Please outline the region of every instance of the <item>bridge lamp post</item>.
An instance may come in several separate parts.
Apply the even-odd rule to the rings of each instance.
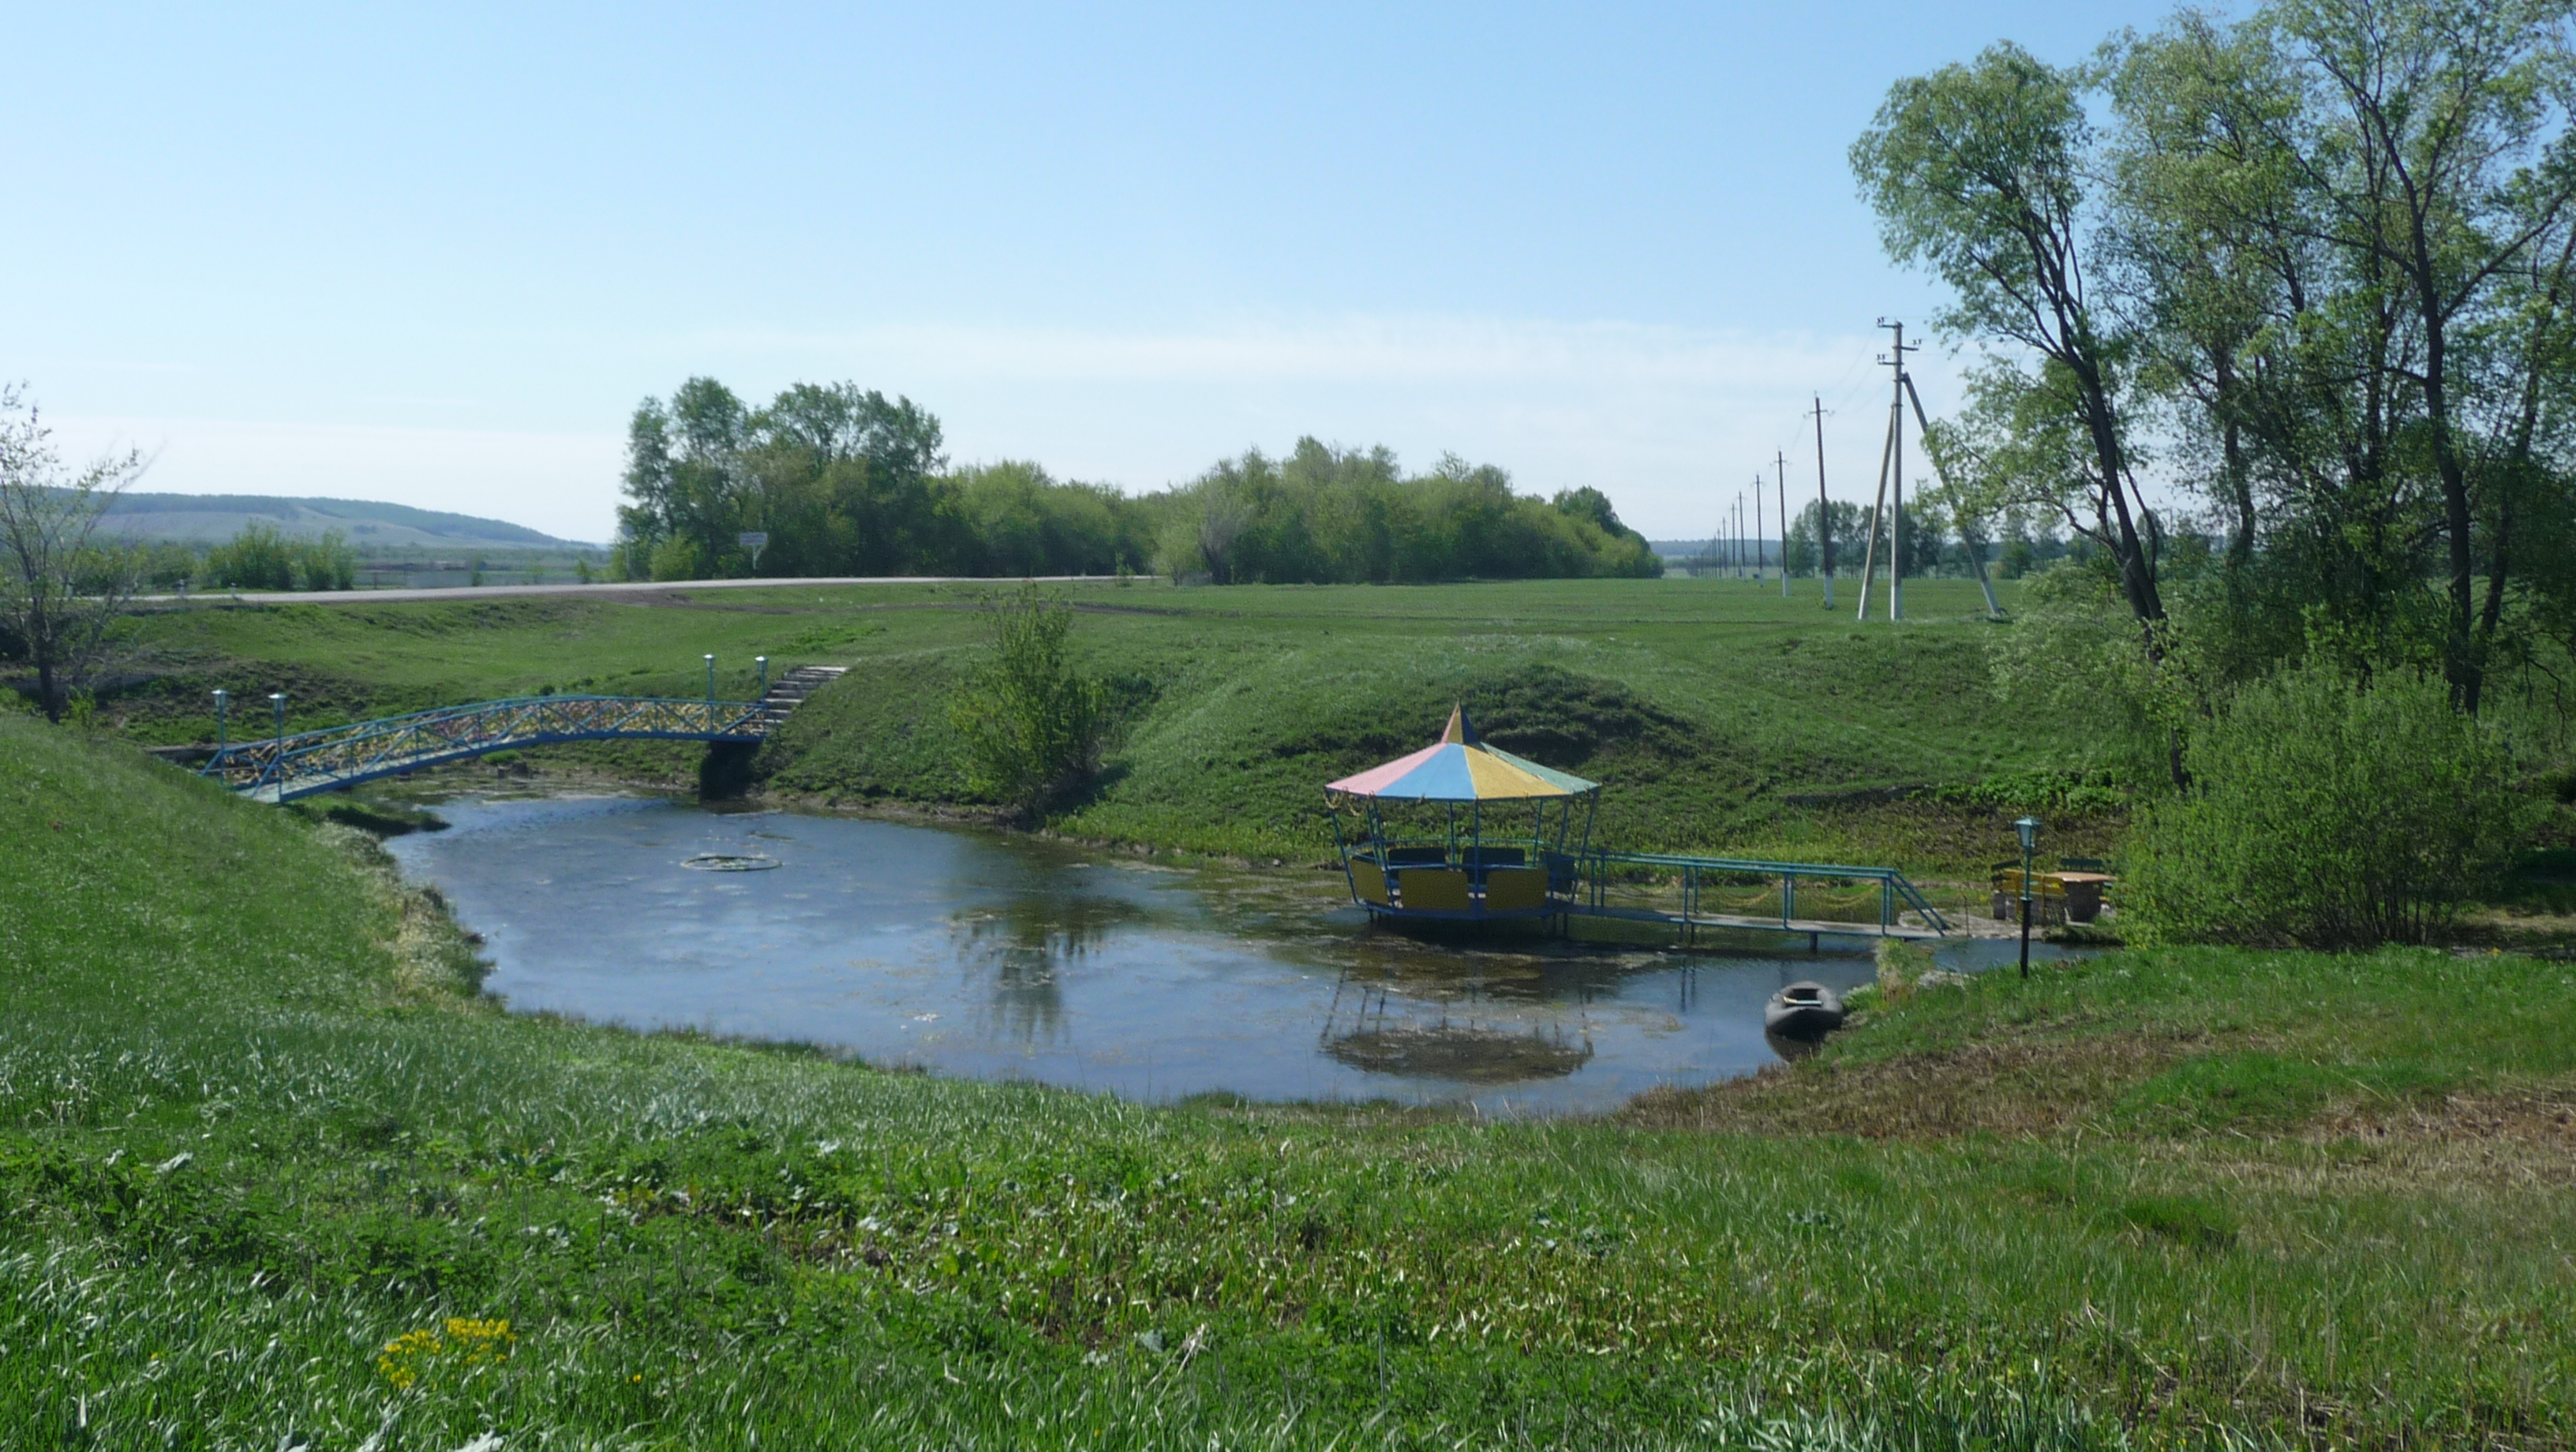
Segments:
[[[712,730],[715,714],[716,689],[715,684],[715,656],[710,653],[704,656],[706,671],[706,695],[709,729]]]
[[[2033,902],[2032,885],[2033,854],[2041,823],[2035,817],[2025,816],[2014,823],[2021,845],[2023,862],[2020,883],[2020,977],[2029,978],[2029,951],[2031,919]]]
[[[769,659],[766,655],[756,656],[759,683],[758,690],[759,695],[765,697]]]
[[[228,747],[228,716],[230,697],[228,690],[217,689],[212,692],[217,719],[218,735],[217,758],[220,759]]]
[[[286,732],[286,695],[281,692],[272,692],[268,698],[274,710],[276,744],[270,768],[282,791],[284,770],[283,753],[283,743]]]

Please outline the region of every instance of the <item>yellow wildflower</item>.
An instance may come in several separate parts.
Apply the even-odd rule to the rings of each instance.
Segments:
[[[517,1340],[506,1319],[447,1318],[439,1328],[425,1328],[408,1332],[387,1343],[377,1359],[376,1368],[396,1389],[407,1389],[416,1383],[425,1368],[443,1357],[469,1367],[490,1364],[507,1359],[509,1345]]]

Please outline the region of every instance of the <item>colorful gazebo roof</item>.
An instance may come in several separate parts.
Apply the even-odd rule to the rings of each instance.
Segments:
[[[1440,740],[1417,752],[1327,785],[1328,792],[1384,799],[1463,802],[1572,797],[1598,790],[1598,783],[1547,768],[1482,743],[1460,708],[1456,706]]]

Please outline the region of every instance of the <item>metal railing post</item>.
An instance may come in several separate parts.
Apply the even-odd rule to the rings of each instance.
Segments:
[[[715,676],[715,657],[711,653],[704,656],[706,671],[706,729],[711,735],[715,729],[715,703],[716,699]]]
[[[275,725],[275,741],[268,773],[277,783],[282,794],[284,771],[284,741],[286,733],[286,695],[281,692],[273,692],[268,697],[274,709]]]

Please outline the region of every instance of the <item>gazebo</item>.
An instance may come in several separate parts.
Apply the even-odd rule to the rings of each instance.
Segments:
[[[1587,846],[1600,785],[1526,760],[1481,742],[1462,710],[1456,706],[1440,739],[1426,748],[1324,787],[1340,855],[1355,903],[1374,916],[1402,920],[1477,920],[1550,917],[1571,906],[1577,857]]]

